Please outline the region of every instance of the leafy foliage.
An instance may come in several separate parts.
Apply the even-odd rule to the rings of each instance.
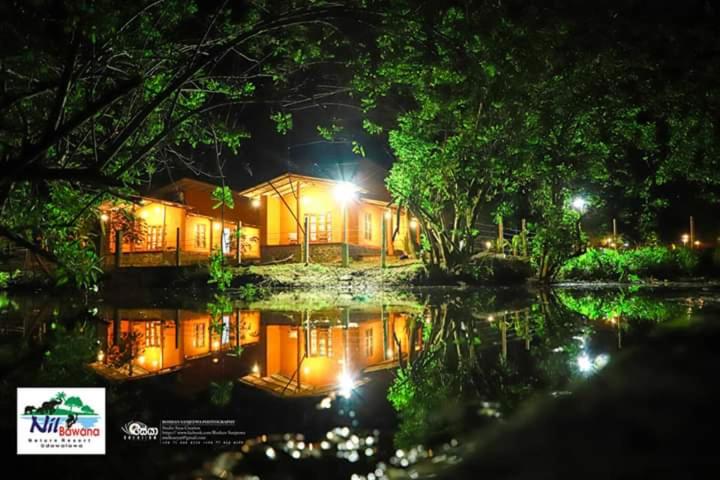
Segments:
[[[647,278],[672,279],[697,273],[699,265],[699,255],[696,251],[686,248],[674,250],[664,247],[656,246],[654,247],[643,247],[631,250],[599,249],[590,249],[584,254],[574,258],[565,263],[560,271],[560,278],[574,280],[592,280],[629,281]]]

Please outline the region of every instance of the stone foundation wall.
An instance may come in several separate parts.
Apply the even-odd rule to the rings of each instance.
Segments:
[[[342,243],[328,243],[324,244],[310,244],[310,263],[333,263],[340,262],[342,258]],[[298,262],[302,262],[302,246],[298,245],[287,245],[285,246],[264,246],[261,248],[262,262],[267,262],[285,259],[292,256],[292,259],[287,261]],[[351,259],[360,259],[369,256],[377,256],[378,259],[380,254],[379,249],[350,244],[349,248],[349,252]]]

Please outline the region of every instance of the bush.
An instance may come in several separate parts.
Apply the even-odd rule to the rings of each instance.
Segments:
[[[590,249],[584,254],[569,260],[563,266],[560,272],[560,278],[568,280],[575,280],[636,281],[642,278],[657,278],[668,279],[697,274],[700,264],[698,252],[688,249],[682,249],[672,250],[665,247],[653,246],[629,250],[599,249]]]

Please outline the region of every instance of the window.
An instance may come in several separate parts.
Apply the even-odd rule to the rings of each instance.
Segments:
[[[207,225],[204,223],[199,223],[195,225],[195,232],[194,243],[196,248],[207,248],[206,237]]]
[[[205,343],[205,323],[199,323],[194,325],[193,347],[204,347]]]
[[[332,234],[331,215],[329,212],[324,215],[309,215],[309,231],[310,241],[321,241],[332,242]]]
[[[145,345],[148,347],[160,346],[160,334],[159,336],[160,322],[146,322],[145,327]]]
[[[366,357],[370,358],[373,354],[373,329],[369,329],[365,331],[365,349]]]
[[[229,254],[232,249],[232,236],[230,228],[224,227],[222,235],[222,248],[223,254]]]
[[[159,225],[154,226],[148,226],[148,250],[154,250],[161,249],[163,245],[163,226]]]
[[[372,215],[369,211],[364,214],[364,239],[370,241],[372,240]]]

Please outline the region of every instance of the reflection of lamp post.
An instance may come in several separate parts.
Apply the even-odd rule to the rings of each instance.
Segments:
[[[349,264],[349,249],[348,226],[348,203],[356,197],[357,187],[351,183],[347,182],[341,182],[335,185],[334,192],[336,199],[341,203],[343,222],[343,234],[342,257],[342,265],[346,268]]]

